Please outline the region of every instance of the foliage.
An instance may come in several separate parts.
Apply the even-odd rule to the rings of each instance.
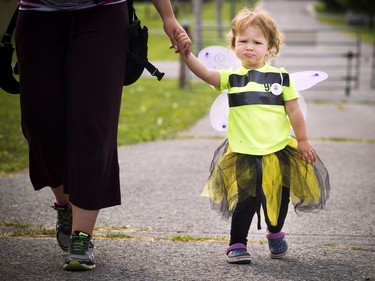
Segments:
[[[349,15],[356,12],[359,17],[363,17],[363,21],[368,23],[367,24],[370,29],[374,29],[375,7],[375,1],[371,0],[322,0],[326,7],[326,11],[330,12],[339,13],[346,13]]]

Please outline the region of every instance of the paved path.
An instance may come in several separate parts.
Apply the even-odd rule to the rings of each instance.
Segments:
[[[79,273],[66,272],[61,268],[64,257],[53,238],[38,237],[26,238],[0,237],[0,280],[228,280],[375,280],[375,216],[375,173],[375,92],[364,85],[347,100],[342,93],[327,94],[311,91],[305,96],[308,103],[308,125],[311,139],[330,173],[332,189],[331,197],[325,210],[317,214],[308,214],[298,217],[291,208],[285,226],[291,252],[282,260],[269,259],[264,230],[258,232],[253,224],[250,230],[249,247],[253,261],[251,265],[230,265],[226,263],[224,253],[228,243],[229,221],[223,220],[211,209],[208,200],[199,196],[208,175],[208,169],[213,152],[225,136],[210,127],[208,118],[204,118],[189,130],[181,133],[179,139],[120,147],[120,158],[123,205],[103,210],[99,216],[95,239],[97,267],[94,271]],[[32,191],[26,172],[14,176],[0,179],[0,222],[16,221],[53,228],[56,214],[48,207],[53,198],[47,189],[37,192]],[[311,24],[317,24],[310,14],[305,14],[306,1],[264,1],[265,6],[270,9],[280,23],[293,25],[298,18]],[[202,239],[185,242],[170,240],[179,236],[188,236]],[[129,235],[129,239],[103,238],[107,233]],[[0,234],[12,228],[0,224]],[[324,102],[312,102],[316,98],[324,97]],[[343,141],[329,141],[329,139],[340,139]],[[126,230],[119,226],[127,226]]]

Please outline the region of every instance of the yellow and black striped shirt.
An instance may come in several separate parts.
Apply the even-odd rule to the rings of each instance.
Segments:
[[[285,101],[296,99],[299,97],[298,93],[293,84],[287,71],[283,68],[277,68],[265,63],[265,65],[258,69],[250,70],[243,67],[237,70],[230,69],[224,70],[220,70],[221,85],[216,89],[219,91],[228,90],[229,111],[228,122],[228,140],[232,151],[243,154],[258,155],[264,155],[276,152],[284,148],[289,142],[291,125],[284,106]]]

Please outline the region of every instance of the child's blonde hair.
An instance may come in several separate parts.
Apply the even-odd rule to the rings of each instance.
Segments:
[[[247,8],[243,8],[235,17],[232,21],[231,27],[231,31],[227,34],[227,40],[230,49],[234,49],[236,37],[245,31],[249,26],[254,25],[260,28],[263,32],[268,42],[270,49],[270,53],[269,58],[277,56],[280,51],[282,45],[284,41],[284,36],[282,32],[278,30],[275,22],[268,12],[261,10],[250,10]]]

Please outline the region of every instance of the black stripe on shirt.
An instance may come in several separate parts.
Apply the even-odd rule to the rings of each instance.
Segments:
[[[247,105],[261,104],[266,105],[278,105],[282,106],[284,105],[284,101],[283,100],[282,95],[274,95],[268,92],[260,92],[251,91],[247,92],[243,92],[239,93],[228,94],[229,107],[233,107]]]
[[[267,73],[256,71],[258,70],[249,70],[246,74],[242,75],[236,74],[230,74],[229,77],[229,83],[230,87],[242,87],[246,86],[249,82],[255,82],[259,84],[270,84],[277,83],[281,84],[281,80],[280,73],[276,72],[265,72]],[[289,74],[287,73],[281,73],[283,77],[283,86],[289,86],[290,83],[289,78]]]

